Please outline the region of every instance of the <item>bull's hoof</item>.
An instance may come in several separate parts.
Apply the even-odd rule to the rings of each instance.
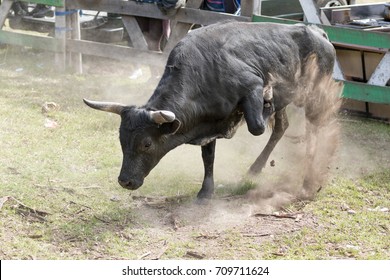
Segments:
[[[196,203],[199,204],[203,205],[208,203],[208,199],[209,201],[213,196],[214,192],[212,187],[212,190],[210,191],[204,191],[203,189],[197,194],[197,198]]]
[[[260,172],[261,174],[261,172],[263,168],[263,166],[253,165],[249,168],[249,169],[247,173],[247,175],[252,176],[258,175]]]
[[[200,205],[208,205],[211,199],[212,198],[199,198],[199,197],[195,200],[195,204]]]

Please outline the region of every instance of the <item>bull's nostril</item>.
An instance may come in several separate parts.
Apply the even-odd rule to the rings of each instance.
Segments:
[[[126,181],[118,180],[118,182],[122,187],[127,188],[131,186],[131,182],[130,181]]]

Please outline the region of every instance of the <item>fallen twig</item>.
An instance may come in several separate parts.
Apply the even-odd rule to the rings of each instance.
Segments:
[[[270,217],[283,218],[287,218],[296,220],[298,217],[299,219],[301,218],[303,213],[302,212],[292,213],[283,213],[276,212],[272,213],[256,213],[251,216],[260,217]]]
[[[181,200],[188,199],[189,196],[187,195],[181,195],[169,197],[161,196],[163,197],[155,197],[141,196],[137,196],[133,195],[132,198],[132,199],[136,201],[140,201],[150,206],[161,206],[162,204],[171,203],[177,203],[181,201]]]
[[[247,234],[242,234],[243,237],[261,237],[273,235],[275,233],[252,233],[254,234],[249,233]]]
[[[199,239],[216,239],[220,237],[220,234],[212,234],[204,233],[200,233],[199,235],[194,238]]]
[[[73,201],[69,201],[69,204],[73,204],[81,206],[89,209],[92,210],[92,208],[86,205],[85,205],[78,203],[77,203]]]
[[[95,218],[100,221],[107,224],[110,224],[110,221],[105,220],[102,218],[101,218],[96,215],[94,215]]]
[[[13,200],[13,201],[17,203],[19,209],[20,208],[23,210],[27,210],[29,213],[44,217],[51,214],[45,211],[37,210],[27,206],[17,199],[11,196],[6,196],[0,199],[0,209],[2,208],[5,202]]]
[[[150,251],[140,256],[138,259],[141,260],[146,257],[150,255],[152,253]]]
[[[294,228],[289,230],[280,232],[264,233],[241,233],[243,237],[262,237],[274,235],[278,235],[283,234],[295,232],[300,230],[300,228]]]

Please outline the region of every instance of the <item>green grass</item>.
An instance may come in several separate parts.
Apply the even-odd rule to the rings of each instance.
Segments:
[[[304,208],[305,212],[312,213],[316,218],[317,226],[308,228],[292,235],[279,237],[268,244],[268,250],[274,251],[281,246],[286,246],[287,250],[282,258],[295,259],[322,259],[345,258],[368,259],[389,259],[390,247],[389,230],[390,232],[389,212],[374,211],[388,206],[390,195],[390,173],[388,170],[383,172],[374,174],[355,180],[337,179],[323,191],[315,201]],[[349,213],[348,209],[356,212]]]
[[[131,66],[104,61],[100,64],[89,61],[90,72],[83,75],[55,73],[51,55],[23,49],[23,59],[18,57],[20,49],[0,49],[0,197],[12,196],[28,207],[50,213],[41,220],[28,211],[21,211],[20,205],[13,200],[6,201],[0,211],[0,259],[135,259],[149,252],[148,258],[175,259],[188,258],[187,251],[196,251],[211,259],[331,259],[335,258],[390,259],[389,212],[371,211],[370,209],[390,208],[390,169],[389,156],[390,126],[381,123],[346,118],[341,120],[343,145],[330,183],[313,201],[305,205],[289,205],[288,210],[304,212],[302,220],[251,217],[249,213],[253,206],[244,196],[247,192],[256,188],[260,184],[240,179],[259,148],[244,131],[233,139],[217,145],[216,184],[223,187],[217,188],[216,198],[207,205],[197,205],[193,203],[202,181],[203,171],[199,147],[185,146],[169,153],[146,179],[144,186],[135,192],[124,191],[117,183],[122,157],[118,137],[119,116],[88,109],[82,102],[83,97],[100,100],[111,100],[141,105],[152,92],[155,82],[136,82],[129,79]],[[282,150],[275,150],[277,167],[265,169],[261,183],[279,181],[278,166],[289,165]],[[41,107],[46,102],[55,102],[60,106],[60,110],[42,114]],[[59,125],[53,129],[44,127],[47,117]],[[93,69],[102,64],[105,68],[101,70]],[[357,213],[349,214],[345,206]]]

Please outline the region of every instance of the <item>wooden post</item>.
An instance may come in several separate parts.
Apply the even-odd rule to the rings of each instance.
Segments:
[[[77,40],[80,40],[81,38],[80,23],[80,19],[78,10],[75,10],[71,12],[70,17],[71,39]],[[74,72],[80,74],[82,74],[83,71],[82,66],[82,54],[73,52],[74,53],[70,53],[71,57],[71,66]]]
[[[55,56],[55,63],[58,71],[62,72],[65,71],[66,67],[66,36],[68,28],[67,28],[65,12],[66,11],[65,6],[63,7],[57,7],[56,9],[55,22],[55,38],[58,39],[59,43],[59,48],[56,53]]]
[[[169,38],[167,43],[163,51],[164,53],[169,54],[170,52],[174,47],[188,32],[192,26],[194,24],[190,23],[185,23],[174,21],[173,21],[171,25],[171,29],[172,31]],[[191,8],[198,9],[201,5],[203,1],[199,0],[188,0],[186,4],[186,8]]]
[[[241,16],[252,17],[254,10],[254,0],[242,0],[241,3]]]
[[[261,8],[262,0],[254,0],[254,5],[253,14],[256,15],[261,15],[262,13]]]
[[[3,0],[0,6],[0,29],[2,28],[5,22],[9,12],[13,3],[13,1],[9,0]]]
[[[144,50],[148,50],[148,46],[143,34],[139,26],[135,17],[134,16],[130,16],[122,15],[122,21],[129,36],[133,47],[139,49]]]

